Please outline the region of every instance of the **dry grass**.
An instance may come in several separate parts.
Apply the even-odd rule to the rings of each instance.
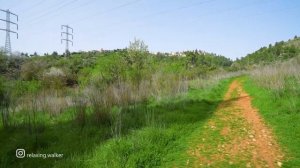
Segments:
[[[83,93],[87,99],[87,104],[91,106],[94,113],[94,119],[95,123],[100,124],[109,124],[114,125],[112,131],[114,135],[118,136],[121,132],[120,127],[121,123],[120,123],[122,115],[122,110],[118,112],[112,113],[114,107],[121,107],[125,109],[130,107],[133,108],[141,103],[146,102],[150,99],[160,100],[164,98],[173,97],[187,93],[188,89],[188,81],[176,75],[168,75],[160,73],[155,73],[148,79],[141,80],[138,84],[134,82],[130,81],[121,81],[119,80],[116,82],[106,86],[98,83],[94,83],[90,85],[84,89]]]
[[[189,82],[189,86],[192,88],[199,89],[211,88],[210,87],[214,86],[221,81],[221,80],[235,77],[240,76],[246,74],[246,72],[244,71],[239,71],[235,72],[220,72],[216,74],[211,75],[205,78],[198,78]]]
[[[157,100],[167,97],[174,97],[174,96],[186,93],[188,89],[188,82],[184,79],[175,75],[168,75],[159,73],[155,73],[149,80],[143,80],[137,85],[130,81],[122,82],[124,81],[119,81],[110,85],[103,89],[99,89],[96,85],[92,85],[86,88],[84,92],[89,98],[91,104],[95,103],[100,104],[105,107],[110,107],[114,105],[123,106],[127,106],[129,105],[146,101],[150,98],[154,98]]]
[[[187,93],[188,89],[188,84],[187,80],[178,76],[179,75],[172,74],[154,73],[150,78],[142,80],[137,84],[131,81],[120,81],[104,86],[98,83],[91,84],[81,91],[79,89],[72,89],[72,94],[60,89],[44,89],[38,93],[25,95],[22,97],[18,98],[16,111],[33,111],[37,113],[41,112],[50,114],[52,116],[57,116],[71,107],[75,109],[75,121],[83,127],[86,123],[86,110],[89,106],[93,112],[93,121],[98,125],[117,125],[113,132],[119,132],[117,128],[120,124],[117,123],[122,115],[118,113],[112,114],[113,108],[116,107],[124,107],[122,108],[134,107],[151,99],[160,100],[164,98],[175,97]]]
[[[36,111],[44,112],[48,112],[49,114],[53,116],[57,115],[61,113],[67,108],[74,105],[73,104],[72,97],[62,94],[60,90],[55,90],[49,89],[51,90],[44,90],[37,94],[30,94],[20,98],[18,101],[18,106],[17,111],[21,110],[26,111],[34,109],[36,109]],[[33,105],[33,99],[35,103]]]
[[[300,83],[300,58],[296,58],[286,61],[287,62],[278,63],[271,65],[260,67],[256,69],[251,72],[250,73],[251,76],[258,85],[268,89],[280,91],[287,89],[289,89],[296,90]]]

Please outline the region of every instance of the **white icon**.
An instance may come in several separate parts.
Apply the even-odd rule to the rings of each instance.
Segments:
[[[23,149],[17,149],[16,152],[16,157],[19,158],[24,158],[25,156],[25,150]]]

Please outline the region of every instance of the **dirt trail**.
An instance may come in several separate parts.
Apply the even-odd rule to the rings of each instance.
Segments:
[[[266,167],[273,168],[282,166],[283,154],[272,133],[270,129],[268,128],[259,115],[257,110],[251,106],[251,99],[247,93],[243,89],[239,81],[235,80],[230,86],[228,91],[225,96],[223,101],[219,106],[213,116],[204,127],[205,130],[200,133],[199,138],[193,144],[187,153],[192,157],[186,163],[187,167],[208,167],[206,166],[215,167]]]

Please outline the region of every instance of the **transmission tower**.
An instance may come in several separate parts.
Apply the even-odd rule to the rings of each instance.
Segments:
[[[7,55],[11,56],[12,54],[11,43],[10,37],[10,33],[13,33],[17,35],[17,40],[18,38],[18,33],[14,31],[13,32],[10,28],[11,23],[12,24],[16,25],[17,31],[18,29],[18,24],[9,20],[11,19],[10,16],[12,15],[16,17],[18,23],[18,15],[17,15],[13,13],[8,10],[4,10],[0,9],[1,12],[5,12],[6,14],[6,20],[2,19],[0,19],[0,21],[2,21],[6,22],[6,29],[4,29],[0,28],[0,30],[5,31],[6,33],[5,50],[6,55]]]
[[[72,43],[72,47],[73,46],[73,28],[69,27],[71,26],[66,25],[62,25],[61,28],[62,31],[65,27],[65,31],[61,32],[61,37],[62,37],[61,42],[61,44],[64,40],[66,44],[65,56],[68,56],[70,52],[69,51],[69,42]],[[70,36],[72,37],[72,40],[69,39],[69,35]],[[65,35],[65,38],[63,38],[63,35]],[[69,30],[71,30],[71,34],[70,32]]]

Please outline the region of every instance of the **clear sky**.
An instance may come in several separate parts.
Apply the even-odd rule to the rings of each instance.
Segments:
[[[15,35],[11,33],[12,49],[18,51],[32,53],[36,51],[40,54],[47,53],[52,53],[54,51],[63,52],[65,45],[60,43],[60,25],[67,24],[74,28],[74,46],[70,48],[71,51],[108,49],[125,48],[134,37],[144,40],[149,46],[149,50],[154,52],[158,51],[165,52],[199,49],[220,54],[233,59],[243,56],[271,43],[292,38],[296,35],[300,36],[300,0],[0,0],[0,9],[9,9],[14,13],[19,14],[19,39],[17,40]],[[0,31],[0,46],[4,46],[5,42],[5,32]],[[0,11],[0,18],[5,19],[5,14]],[[5,28],[4,22],[0,21],[0,28]],[[11,29],[15,30],[13,24]],[[13,16],[11,21],[15,21]]]

